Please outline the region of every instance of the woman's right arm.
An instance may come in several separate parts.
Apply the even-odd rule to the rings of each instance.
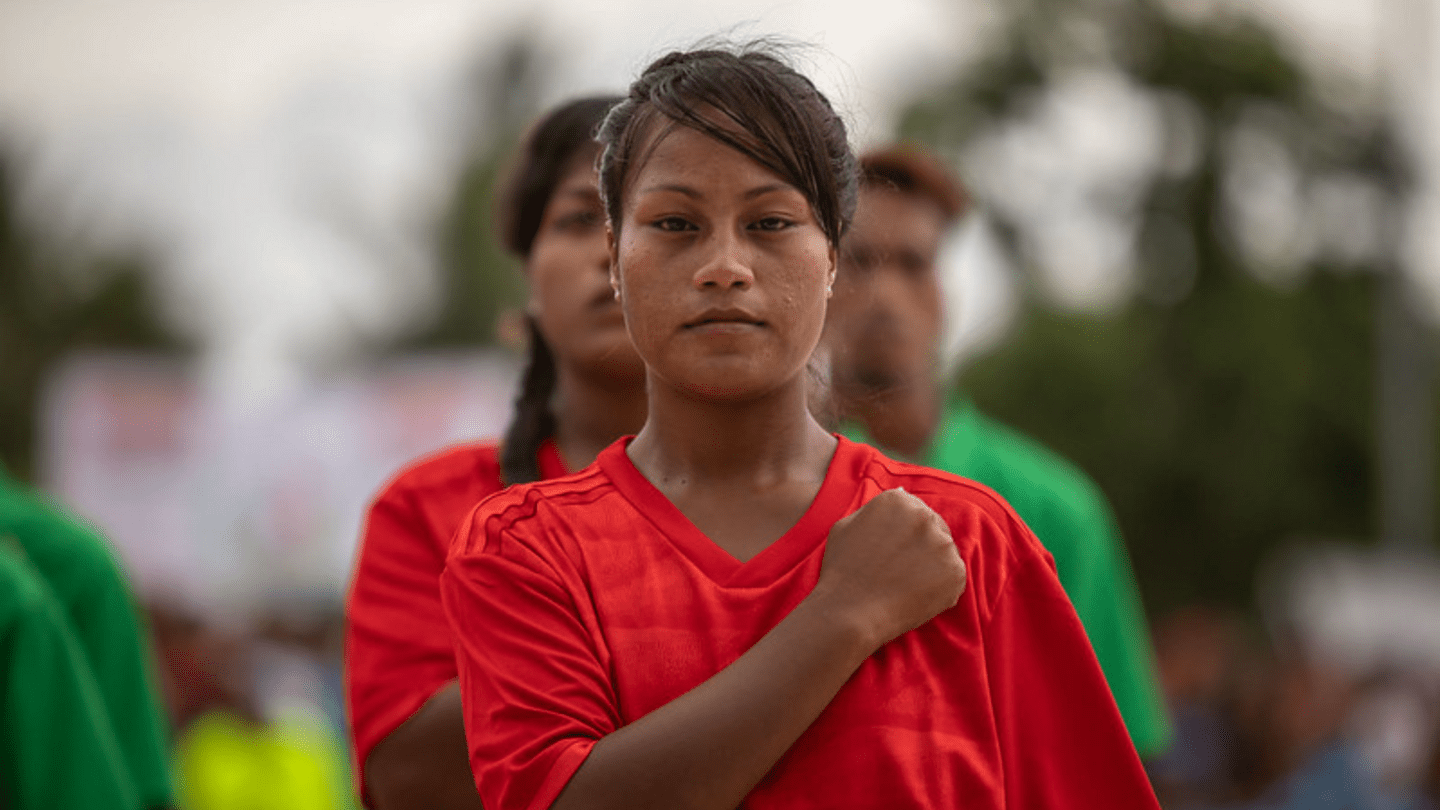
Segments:
[[[514,792],[501,785],[501,807],[542,807],[547,793],[559,787],[552,808],[711,808],[733,810],[820,714],[863,661],[888,640],[922,624],[957,602],[965,584],[964,568],[945,523],[918,499],[898,489],[881,494],[831,530],[817,586],[792,612],[743,655],[696,688],[634,722],[599,736],[563,787],[538,782]],[[524,714],[543,714],[555,709],[540,702],[522,709]],[[461,643],[462,689],[468,663]],[[459,589],[449,588],[446,598],[463,597]]]

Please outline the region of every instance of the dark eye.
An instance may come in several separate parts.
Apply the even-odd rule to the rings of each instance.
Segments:
[[[591,228],[600,225],[602,221],[600,214],[592,210],[581,210],[564,215],[557,219],[555,224],[558,229],[568,229]]]
[[[846,251],[843,257],[848,269],[854,272],[867,273],[873,270],[877,263],[877,258],[873,252],[856,250]]]
[[[762,231],[779,231],[790,227],[793,223],[786,219],[776,216],[771,216],[760,219],[756,222],[753,227]]]
[[[669,216],[658,219],[653,226],[663,231],[676,232],[694,230],[693,224],[682,218],[677,216]]]
[[[919,278],[931,275],[933,271],[933,264],[924,257],[919,255],[907,253],[900,257],[899,263],[908,276]]]

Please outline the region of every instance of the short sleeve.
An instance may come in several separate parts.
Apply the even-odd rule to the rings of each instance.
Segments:
[[[440,599],[439,579],[445,563],[442,551],[449,539],[438,540],[408,490],[392,486],[378,496],[368,513],[361,546],[348,598],[345,646],[347,700],[358,773],[363,774],[363,766],[373,748],[413,714],[444,685],[457,676],[453,650]]]
[[[99,807],[138,808],[142,805],[129,774],[93,674],[58,602],[44,581],[0,546],[0,673],[3,721],[0,725],[0,746],[10,753],[0,772],[0,803],[22,810],[61,810]]]
[[[547,809],[583,762],[596,741],[621,726],[617,701],[609,676],[609,660],[592,606],[583,598],[578,573],[559,560],[543,558],[512,531],[490,529],[480,538],[483,521],[473,516],[475,529],[463,526],[442,579],[442,595],[455,639],[471,764],[482,801],[488,810],[542,810]]]
[[[99,533],[47,499],[29,492],[12,495],[11,510],[1,522],[10,530],[62,609],[96,686],[129,775],[143,804],[163,807],[173,802],[164,720],[155,679],[151,647],[127,579],[108,542]]]
[[[1019,810],[1108,810],[1112,808],[1158,808],[1155,797],[1078,618],[1046,557],[1022,550],[983,627],[986,663],[1002,757],[1007,806]]]
[[[1169,742],[1170,728],[1155,669],[1145,617],[1138,589],[1126,553],[1108,506],[1098,492],[1070,520],[1071,531],[1085,539],[1075,545],[1088,551],[1063,561],[1070,569],[1061,568],[1062,582],[1077,611],[1134,743],[1142,755],[1158,754]]]

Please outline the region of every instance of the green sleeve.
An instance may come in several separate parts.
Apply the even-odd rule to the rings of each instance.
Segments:
[[[1064,508],[1053,511],[1032,528],[1055,557],[1058,576],[1086,630],[1137,751],[1145,758],[1161,753],[1170,742],[1171,728],[1158,683],[1148,630],[1138,589],[1114,520],[1102,495],[1089,486],[1072,491]],[[1052,544],[1046,538],[1067,533],[1075,542]]]
[[[93,675],[131,779],[145,808],[173,805],[165,725],[155,683],[150,645],[125,577],[107,543],[97,533],[32,492],[19,490],[12,484],[0,506],[0,529],[12,533],[59,601]]]
[[[126,769],[97,688],[67,620],[48,586],[12,548],[8,538],[0,538],[0,663],[4,668],[3,722],[0,726],[0,782],[8,795],[0,794],[0,804],[15,810],[89,810],[99,808],[133,809],[141,806]]]

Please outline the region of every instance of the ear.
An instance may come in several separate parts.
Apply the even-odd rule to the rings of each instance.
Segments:
[[[621,299],[621,287],[618,258],[618,242],[614,231],[611,225],[607,223],[605,233],[610,260],[609,271],[610,284],[617,300]]]
[[[828,248],[828,253],[829,269],[827,273],[827,299],[833,296],[833,287],[837,279],[838,255],[836,247],[832,245]]]

